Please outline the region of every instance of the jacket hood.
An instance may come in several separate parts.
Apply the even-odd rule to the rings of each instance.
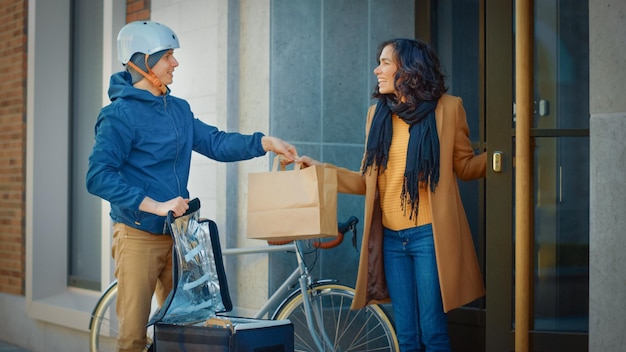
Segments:
[[[132,75],[127,71],[122,71],[116,73],[111,76],[108,94],[111,101],[114,101],[119,98],[130,98],[142,101],[154,101],[155,96],[147,90],[135,88],[132,83]],[[168,87],[166,95],[169,95],[169,89]]]

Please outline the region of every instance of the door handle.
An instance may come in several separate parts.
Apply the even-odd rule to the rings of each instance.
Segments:
[[[495,151],[492,155],[492,169],[495,173],[499,173],[502,172],[502,163],[503,153],[500,151]]]

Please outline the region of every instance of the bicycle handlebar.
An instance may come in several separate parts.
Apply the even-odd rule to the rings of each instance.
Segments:
[[[356,248],[356,225],[359,219],[354,216],[350,216],[348,220],[344,222],[338,224],[338,233],[337,237],[329,241],[324,241],[317,239],[313,241],[313,247],[321,249],[328,249],[336,247],[343,242],[344,236],[348,231],[352,231],[353,235],[352,243]],[[271,245],[282,245],[287,244],[293,242],[293,240],[281,241],[276,241],[268,240],[267,243]]]

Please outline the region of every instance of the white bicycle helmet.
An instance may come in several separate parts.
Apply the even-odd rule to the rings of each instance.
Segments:
[[[119,61],[126,66],[134,53],[141,53],[149,55],[167,49],[175,49],[179,48],[179,43],[178,38],[174,32],[168,27],[159,23],[151,21],[136,21],[127,24],[121,29],[117,37],[118,57]]]

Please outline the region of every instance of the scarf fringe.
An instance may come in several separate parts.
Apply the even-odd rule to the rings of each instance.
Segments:
[[[368,136],[365,160],[362,171],[363,175],[369,167],[375,165],[379,167],[378,175],[386,169],[392,137],[393,128],[391,120],[392,113],[396,114],[405,122],[410,125],[409,130],[409,139],[404,176],[404,181],[401,193],[401,203],[403,210],[407,211],[407,205],[411,205],[410,219],[417,218],[419,203],[419,186],[430,187],[431,192],[434,192],[439,180],[439,160],[440,156],[439,143],[436,127],[435,110],[438,100],[419,102],[415,108],[410,111],[407,104],[394,104],[392,99],[383,97],[378,102]]]

